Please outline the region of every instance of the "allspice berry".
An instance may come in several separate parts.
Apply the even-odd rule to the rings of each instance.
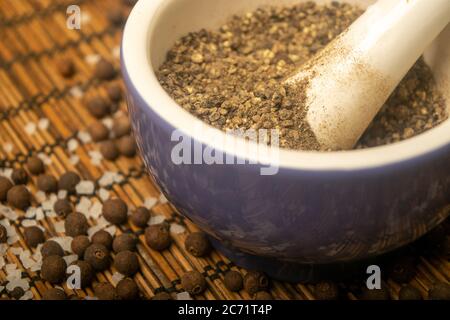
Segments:
[[[42,295],[42,300],[55,300],[53,301],[66,300],[67,298],[67,297],[64,291],[58,288],[51,288],[44,292],[43,297]]]
[[[53,284],[59,284],[63,282],[66,276],[67,265],[64,259],[60,256],[54,255],[55,256],[50,256],[44,259],[43,260],[41,270],[41,278]]]
[[[73,61],[67,58],[62,58],[58,60],[57,64],[58,70],[61,76],[62,76],[65,78],[70,78],[74,75],[76,70]]]
[[[109,114],[111,110],[110,106],[106,100],[100,96],[94,96],[87,100],[86,105],[87,103],[87,108],[90,114],[94,117],[98,119],[104,118],[105,117]]]
[[[143,207],[140,207],[136,209],[136,210],[131,216],[131,220],[133,224],[137,227],[142,228],[144,228],[148,226],[148,222],[150,218],[150,212],[147,208]]]
[[[26,187],[22,185],[17,185],[19,186],[13,186],[7,193],[7,201],[12,207],[23,210],[27,209],[30,206],[31,202],[31,197],[30,193]]]
[[[102,244],[103,245],[110,250],[112,246],[113,240],[113,238],[110,233],[104,230],[99,230],[93,235],[91,239],[92,243],[98,244]]]
[[[86,249],[91,245],[91,243],[87,235],[79,235],[74,238],[71,243],[71,248],[74,253],[78,255],[78,257],[83,257]]]
[[[113,25],[118,26],[122,25],[125,19],[125,17],[120,7],[112,7],[107,13],[108,20],[113,24]]]
[[[124,224],[127,220],[128,213],[128,209],[127,204],[122,200],[117,198],[115,199],[110,199],[105,202],[103,206],[102,211],[104,218],[109,222],[117,225]]]
[[[157,251],[162,251],[169,247],[172,242],[169,229],[169,225],[166,223],[160,223],[162,224],[151,225],[145,229],[145,237],[147,245],[151,248]]]
[[[103,158],[107,160],[112,161],[116,160],[119,156],[119,150],[114,142],[110,140],[107,140],[100,143],[100,153],[102,154]]]
[[[44,174],[38,177],[37,181],[37,185],[38,189],[44,192],[48,193],[52,193],[57,192],[58,188],[58,182],[56,178],[52,175],[48,175]]]
[[[79,267],[80,275],[80,289],[82,289],[90,286],[94,278],[95,274],[93,267],[87,262],[82,260],[77,260],[70,265]]]
[[[397,257],[392,260],[388,262],[387,271],[388,277],[396,282],[401,284],[410,282],[416,273],[415,262],[415,258],[411,256],[405,255]]]
[[[203,257],[207,255],[210,251],[211,250],[211,246],[209,240],[206,235],[202,232],[196,232],[189,234],[185,241],[185,249],[191,254],[196,257]]]
[[[99,283],[95,285],[94,286],[94,292],[96,297],[100,300],[116,300],[116,296],[114,287],[109,283]]]
[[[368,289],[367,287],[363,288],[363,292],[361,296],[362,300],[390,300],[391,296],[389,291],[384,285],[379,289]]]
[[[172,298],[170,294],[166,292],[160,292],[156,294],[152,297],[152,300],[172,300]]]
[[[119,102],[122,98],[122,90],[119,84],[117,83],[110,83],[106,88],[109,99],[114,102]]]
[[[112,244],[112,249],[113,247],[114,252],[118,253],[124,251],[135,251],[136,249],[136,245],[137,241],[136,237],[132,234],[125,233],[115,237]]]
[[[314,289],[314,295],[316,299],[321,300],[337,300],[339,297],[339,289],[337,285],[335,283],[327,281],[324,281],[317,283]]]
[[[135,300],[139,298],[139,290],[137,284],[133,280],[129,278],[126,278],[119,281],[116,287],[116,296],[123,300]]]
[[[45,241],[45,237],[44,233],[39,227],[35,226],[31,226],[24,229],[24,239],[27,245],[30,247],[34,248]]]
[[[224,277],[224,282],[225,286],[229,291],[233,292],[237,292],[241,290],[243,286],[243,280],[242,276],[239,272],[231,270],[226,273]]]
[[[260,301],[269,300],[273,300],[273,298],[271,294],[269,292],[265,291],[258,291],[258,292],[254,294],[253,299],[256,300],[262,300]]]
[[[428,299],[431,300],[446,300],[446,301],[450,300],[450,285],[446,283],[442,282],[438,282],[429,290],[428,295]]]
[[[130,135],[120,138],[117,142],[117,149],[120,153],[122,155],[128,158],[132,158],[136,155],[137,149],[136,141],[134,137]]]
[[[399,300],[422,300],[422,296],[420,290],[410,285],[403,285],[399,292]]]
[[[192,271],[186,272],[181,278],[181,284],[182,288],[192,295],[198,295],[204,292],[206,288],[206,281],[204,277],[200,272],[194,270]]]
[[[28,169],[32,175],[38,175],[44,173],[45,169],[43,161],[39,158],[35,156],[28,158],[26,165]]]
[[[66,218],[65,223],[65,231],[67,236],[74,237],[87,234],[87,231],[89,227],[87,219],[83,214],[76,212],[74,212],[69,214]]]
[[[93,123],[88,127],[88,131],[91,137],[94,142],[98,142],[103,141],[109,138],[109,129],[101,122],[97,121]]]
[[[126,276],[132,276],[138,272],[139,268],[139,263],[137,255],[133,252],[129,251],[121,251],[115,256],[114,263],[114,267],[122,274]]]
[[[66,216],[73,212],[73,208],[71,202],[66,199],[59,199],[54,203],[54,207],[53,208],[56,214],[59,216],[65,217]]]
[[[59,178],[58,185],[58,189],[61,190],[65,190],[70,195],[72,195],[76,193],[76,186],[80,183],[81,179],[79,175],[73,171],[69,171],[65,173]]]
[[[112,132],[113,132],[115,138],[120,138],[124,136],[129,135],[131,132],[131,124],[129,118],[126,116],[121,116],[116,118],[115,118],[113,122]]]
[[[6,201],[7,199],[7,194],[9,190],[13,187],[13,183],[7,178],[2,176],[0,176],[0,201]]]
[[[108,249],[104,245],[98,244],[91,244],[85,251],[84,256],[84,260],[90,264],[96,271],[102,271],[110,267],[110,253]]]
[[[0,244],[2,243],[6,243],[7,241],[8,236],[7,235],[7,229],[2,225],[0,225]]]
[[[263,273],[258,271],[249,271],[244,277],[244,287],[247,292],[251,295],[253,295],[257,292],[260,291],[264,291],[268,289],[269,285],[269,280],[267,276]]]
[[[44,259],[50,256],[56,255],[62,257],[64,256],[64,251],[60,245],[56,242],[52,240],[47,240],[41,248],[41,254]]]
[[[108,61],[104,59],[102,59],[96,64],[94,73],[95,77],[101,80],[111,80],[115,77],[116,73],[114,66]]]
[[[12,299],[19,300],[25,293],[24,289],[21,287],[16,287],[11,291],[9,293]]]
[[[16,185],[27,184],[29,179],[27,172],[22,168],[17,168],[19,169],[14,169],[12,173],[11,178]]]

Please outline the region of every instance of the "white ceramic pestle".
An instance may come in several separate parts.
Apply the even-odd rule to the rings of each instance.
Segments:
[[[308,110],[306,119],[320,144],[326,149],[339,150],[352,148],[361,136],[394,89],[424,51],[450,21],[450,0],[380,0],[373,5],[342,34],[285,82],[293,89],[306,90],[306,106]]]

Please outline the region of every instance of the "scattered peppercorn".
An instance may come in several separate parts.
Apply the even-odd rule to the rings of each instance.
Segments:
[[[0,243],[6,243],[7,241],[8,236],[7,235],[7,229],[2,225],[0,225]]]
[[[102,59],[96,64],[94,73],[97,78],[101,80],[111,80],[115,77],[116,73],[114,66],[108,61],[104,59]]]
[[[16,287],[9,293],[11,297],[12,298],[16,300],[19,300],[25,293],[24,289],[21,287]]]
[[[315,286],[314,294],[317,300],[337,300],[339,297],[339,289],[337,285],[335,283],[327,281],[322,281]]]
[[[120,138],[124,136],[129,135],[131,132],[131,124],[129,118],[126,116],[121,116],[116,118],[115,118],[113,122],[112,131],[114,135],[115,138]]]
[[[152,300],[172,300],[172,298],[169,293],[165,292],[160,292],[156,294],[152,297]]]
[[[399,300],[422,300],[422,296],[420,290],[410,285],[403,285],[399,292]]]
[[[113,238],[110,233],[104,230],[99,230],[93,235],[91,239],[92,243],[100,244],[104,245],[109,251],[111,249],[113,241]]]
[[[120,299],[127,300],[134,300],[139,298],[139,290],[137,284],[132,279],[126,278],[119,281],[116,287],[116,294]]]
[[[41,254],[44,259],[50,256],[56,255],[61,257],[64,256],[64,251],[60,245],[56,242],[51,240],[47,240],[43,245],[41,249]]]
[[[432,286],[428,293],[428,299],[431,300],[446,300],[446,301],[450,300],[450,285],[446,283],[442,282],[439,282]]]
[[[122,90],[119,84],[117,83],[110,83],[106,88],[109,99],[114,102],[119,102],[122,98]]]
[[[30,193],[26,187],[22,185],[17,185],[19,186],[14,186],[8,191],[7,196],[7,202],[13,207],[23,210],[27,209],[30,206],[31,202],[31,197]]]
[[[388,263],[387,273],[390,278],[396,282],[401,284],[410,282],[416,273],[414,260],[414,257],[406,255],[398,256]]]
[[[45,237],[44,233],[39,227],[35,226],[31,226],[24,229],[24,237],[26,244],[30,247],[34,248],[45,241]]]
[[[65,190],[70,195],[72,195],[76,193],[76,186],[80,183],[81,179],[78,174],[72,171],[69,171],[65,173],[59,178],[58,185],[58,189],[61,190]]]
[[[160,223],[162,224],[151,225],[145,229],[145,237],[147,245],[151,248],[157,251],[162,251],[169,247],[172,241],[169,230],[169,225],[166,223]]]
[[[114,267],[122,274],[126,276],[133,276],[139,269],[139,261],[137,256],[134,252],[128,251],[121,251],[115,256],[114,263]]]
[[[76,212],[74,212],[69,214],[66,218],[65,223],[65,231],[67,236],[74,237],[81,235],[85,235],[87,232],[89,225],[88,227],[88,222],[86,218],[83,214]]]
[[[64,291],[58,288],[51,288],[44,292],[44,293],[42,297],[43,300],[55,300],[53,301],[62,300],[66,300],[67,298],[67,297]]]
[[[0,176],[0,201],[4,201],[7,200],[7,194],[9,190],[13,187],[13,183],[7,178],[2,176]]]
[[[143,228],[147,227],[149,219],[150,219],[150,211],[146,208],[144,207],[140,207],[136,209],[136,210],[131,216],[131,220],[132,222],[136,227]]]
[[[94,286],[94,292],[96,297],[100,300],[116,300],[115,290],[113,286],[109,283],[99,283],[95,285]]]
[[[90,264],[96,271],[102,271],[106,269],[110,266],[110,253],[108,249],[104,245],[98,244],[91,244],[85,251],[84,256],[84,260]]]
[[[53,208],[55,212],[57,215],[65,217],[66,216],[73,212],[73,208],[70,202],[66,199],[59,199],[54,203],[54,207]]]
[[[189,234],[185,241],[185,246],[186,250],[194,256],[197,257],[201,257],[205,256],[210,252],[211,248],[210,242],[209,241],[206,235],[202,232],[195,232],[190,234]]]
[[[268,289],[269,285],[269,280],[265,274],[261,272],[257,271],[249,271],[244,277],[244,278],[243,282],[245,290],[251,295],[255,295],[254,294],[259,291],[264,291]]]
[[[362,300],[390,300],[391,296],[389,291],[384,285],[379,289],[368,289],[367,287],[363,288],[363,292],[361,296]]]
[[[117,146],[113,141],[109,140],[100,143],[100,153],[102,154],[103,158],[107,160],[112,161],[116,160],[119,156],[119,150]]]
[[[80,275],[80,289],[82,289],[90,286],[94,278],[95,274],[93,267],[87,262],[82,260],[77,260],[70,265],[79,267]]]
[[[135,251],[136,249],[136,245],[137,241],[136,237],[132,234],[124,233],[114,238],[112,245],[114,252],[118,253],[124,251]]]
[[[58,187],[58,182],[56,178],[52,175],[48,175],[44,174],[38,177],[37,181],[37,185],[38,189],[44,192],[49,193],[53,193],[57,191]]]
[[[131,136],[125,136],[121,138],[117,141],[117,148],[121,155],[122,155],[128,158],[131,158],[135,156],[137,151],[137,147],[136,142],[134,137],[130,135]]]
[[[102,211],[104,218],[110,223],[118,225],[123,224],[127,221],[127,217],[128,209],[127,204],[122,200],[117,198],[115,199],[110,199],[106,201],[105,202],[103,206]]]
[[[78,255],[78,257],[83,257],[86,249],[91,245],[91,243],[89,239],[86,235],[79,235],[74,238],[71,243],[71,248],[74,253]]]
[[[87,108],[90,114],[94,117],[98,119],[100,119],[106,117],[111,111],[110,106],[106,100],[100,96],[94,96],[87,100]]]
[[[65,261],[62,257],[55,255],[44,258],[42,263],[41,270],[41,278],[53,284],[59,284],[63,282],[65,278],[66,274],[67,265]]]
[[[91,137],[94,142],[99,142],[108,139],[109,135],[109,130],[102,122],[98,121],[97,121],[93,123],[88,127],[88,131]]]
[[[255,293],[253,297],[254,300],[273,300],[273,298],[271,294],[269,292],[265,291],[259,291]]]
[[[73,61],[67,58],[63,58],[59,60],[58,59],[57,65],[59,73],[65,78],[70,78],[74,75],[76,70]]]
[[[241,290],[243,286],[243,280],[242,276],[239,272],[231,270],[225,274],[224,279],[224,283],[226,288],[232,292],[237,292]]]
[[[22,168],[17,168],[19,169],[14,169],[12,173],[11,178],[16,185],[27,184],[29,178],[27,172]]]
[[[28,158],[26,165],[28,169],[32,175],[38,175],[44,173],[45,169],[43,161],[39,158],[35,156]]]
[[[189,293],[193,295],[198,295],[202,293],[206,288],[206,281],[204,277],[200,272],[194,270],[192,271],[186,272],[181,278],[181,286]]]

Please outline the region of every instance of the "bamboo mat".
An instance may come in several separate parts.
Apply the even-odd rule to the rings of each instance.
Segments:
[[[102,0],[0,0],[0,168],[21,167],[31,155],[40,155],[50,159],[45,172],[58,176],[69,170],[77,171],[83,178],[98,182],[104,173],[109,171],[119,173],[123,178],[107,188],[111,195],[119,197],[127,202],[132,209],[140,206],[150,197],[159,198],[159,192],[146,175],[143,164],[138,157],[131,159],[119,158],[116,162],[102,161],[100,166],[93,165],[89,155],[91,151],[98,151],[98,146],[91,143],[83,144],[78,135],[94,120],[87,111],[80,93],[85,97],[94,94],[105,95],[104,83],[93,78],[93,66],[88,57],[100,56],[114,62],[119,69],[118,51],[121,35],[121,27],[113,26],[106,17],[110,6],[123,6],[122,1]],[[245,273],[217,251],[213,251],[207,258],[195,258],[184,250],[184,241],[188,233],[198,229],[178,214],[169,203],[161,201],[151,210],[154,216],[163,215],[173,224],[186,231],[173,235],[174,243],[169,249],[160,253],[152,250],[146,245],[141,230],[128,225],[117,232],[134,232],[140,239],[138,246],[141,270],[134,278],[145,297],[150,298],[156,293],[163,291],[171,293],[182,292],[180,278],[184,272],[195,269],[203,273],[207,277],[208,289],[195,299],[248,299],[252,298],[243,290],[238,293],[230,293],[223,284],[224,273],[231,268]],[[434,256],[420,259],[415,278],[411,282],[425,294],[434,281],[450,281],[450,264],[444,257]],[[272,280],[271,293],[275,299],[314,300],[313,285],[283,283]],[[40,279],[39,272],[28,271],[10,248],[5,255],[6,264],[15,264],[29,282],[34,299],[40,299],[42,295],[52,285]],[[80,5],[83,15],[81,30],[70,30],[66,28],[66,7],[73,4]],[[56,60],[62,57],[69,57],[76,64],[77,72],[70,80],[61,77],[56,68]],[[64,235],[56,230],[63,219],[46,217],[38,224],[46,229],[47,238]],[[20,218],[12,223],[20,237],[13,246],[34,251],[26,246],[22,236],[24,219],[22,213]],[[112,268],[96,275],[96,282],[114,282],[115,270]],[[38,124],[40,119],[48,119],[50,123],[47,129],[42,130],[38,128],[34,134],[29,135],[27,128],[31,123]],[[94,297],[92,288],[73,291],[64,286],[67,295]],[[401,286],[391,280],[386,280],[395,300]],[[350,286],[342,285],[346,299],[357,299]],[[5,269],[0,269],[0,287],[7,285]],[[73,153],[68,150],[69,142],[77,141],[80,146]],[[33,193],[37,192],[34,179],[28,186]],[[122,101],[119,108],[126,113],[126,105]],[[91,201],[100,201],[99,196],[92,196]],[[73,198],[74,202],[80,202],[80,196]],[[74,156],[80,159],[74,166]],[[6,296],[7,292],[3,290],[0,294]]]

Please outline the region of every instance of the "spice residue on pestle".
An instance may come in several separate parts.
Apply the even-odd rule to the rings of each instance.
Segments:
[[[334,2],[329,5],[317,5],[311,1],[293,6],[262,8],[242,16],[234,16],[218,30],[212,31],[203,30],[189,34],[180,39],[169,52],[166,60],[157,73],[160,83],[176,102],[188,111],[210,125],[223,130],[278,129],[280,134],[279,145],[283,148],[306,150],[321,150],[305,119],[306,113],[305,98],[301,92],[290,92],[289,88],[283,85],[283,80],[346,29],[364,11],[348,4]],[[445,102],[437,90],[430,70],[423,61],[419,60],[394,92],[359,142],[355,148],[365,148],[399,141],[421,133],[437,125],[447,118]]]

